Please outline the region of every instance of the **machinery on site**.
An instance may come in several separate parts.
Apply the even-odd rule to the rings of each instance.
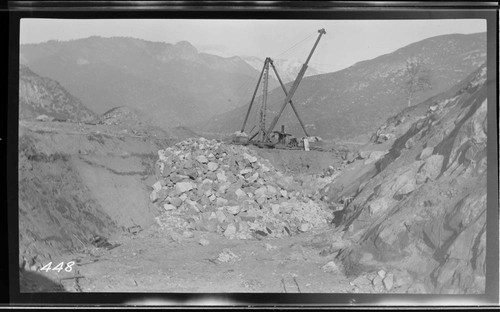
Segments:
[[[309,135],[292,100],[293,96],[306,72],[310,60],[322,36],[326,33],[325,29],[319,29],[319,34],[313,47],[290,89],[287,91],[274,64],[272,59],[268,57],[266,58],[255,89],[252,96],[243,124],[240,131],[235,133],[235,137],[233,138],[233,142],[239,144],[253,144],[260,147],[301,149],[302,147],[307,149]],[[266,130],[266,118],[268,85],[270,68],[272,69],[285,95],[285,100],[277,114],[273,119]],[[301,142],[290,134],[285,132],[285,126],[281,124],[281,131],[273,131],[281,115],[289,103],[302,128],[306,138]],[[244,132],[255,98],[262,80],[263,80],[263,86],[262,103],[259,116],[260,118],[259,126],[256,132],[249,136]],[[277,138],[277,142],[271,142],[271,136]],[[255,129],[255,125],[250,132]]]

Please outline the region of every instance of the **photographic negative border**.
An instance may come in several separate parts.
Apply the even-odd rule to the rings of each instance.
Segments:
[[[4,220],[8,220],[8,229],[3,228],[4,238],[8,236],[9,251],[8,256],[9,268],[10,304],[63,306],[84,305],[117,306],[146,304],[146,300],[156,306],[253,306],[280,307],[313,306],[458,306],[498,305],[499,291],[498,267],[499,263],[498,232],[499,223],[498,210],[498,56],[498,7],[490,2],[441,2],[437,3],[407,2],[381,3],[361,2],[357,4],[350,2],[266,2],[261,4],[252,2],[187,2],[179,1],[167,2],[155,1],[145,4],[123,1],[115,2],[79,2],[77,7],[74,2],[13,2],[1,13],[9,18],[2,19],[8,28],[8,72],[8,106],[2,105],[2,114],[7,120],[3,122],[1,148],[7,148],[6,168],[7,178],[7,208]],[[18,122],[19,40],[20,22],[22,18],[89,19],[148,19],[152,18],[179,19],[366,19],[487,19],[487,57],[488,121],[487,226],[486,295],[424,295],[402,294],[285,294],[230,293],[226,294],[112,293],[19,293],[18,255],[18,239],[19,235],[18,220],[18,156]]]

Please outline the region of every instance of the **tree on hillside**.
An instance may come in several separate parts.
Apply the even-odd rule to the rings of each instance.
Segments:
[[[406,63],[406,67],[404,71],[403,89],[407,97],[408,107],[412,105],[412,101],[414,98],[416,93],[432,88],[431,75],[430,70],[426,63],[422,58],[416,57],[412,57],[407,59]]]

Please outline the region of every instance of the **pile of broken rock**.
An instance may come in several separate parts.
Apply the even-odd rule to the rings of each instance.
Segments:
[[[249,239],[256,237],[282,237],[326,226],[333,216],[320,202],[313,201],[302,189],[301,181],[295,181],[294,177],[285,175],[277,170],[266,160],[261,158],[252,150],[244,146],[236,145],[229,145],[213,140],[200,138],[185,140],[158,152],[159,159],[156,163],[157,175],[160,179],[154,185],[149,199],[165,211],[157,220],[162,227],[200,230],[219,233],[228,238]]]

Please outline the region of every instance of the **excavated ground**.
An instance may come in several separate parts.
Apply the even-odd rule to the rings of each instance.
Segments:
[[[19,152],[19,223],[21,291],[148,292],[214,292],[415,293],[476,294],[484,292],[486,273],[486,128],[487,112],[485,67],[449,91],[409,109],[390,119],[378,129],[373,142],[350,151],[337,148],[335,152],[268,150],[232,145],[205,139],[170,140],[141,131],[129,132],[126,127],[48,122],[20,123]],[[73,263],[69,270],[41,270],[48,263],[66,265]]]
[[[84,276],[76,283],[74,279],[65,281],[65,286],[68,291],[80,290],[86,292],[199,292],[204,293],[223,292],[318,293],[332,293],[352,292],[354,288],[340,271],[326,272],[325,264],[333,260],[333,256],[321,256],[320,251],[327,246],[330,239],[325,237],[326,231],[320,234],[308,233],[285,239],[237,240],[227,239],[217,234],[193,230],[193,237],[187,237],[152,226],[146,230],[132,237],[123,236],[117,241],[122,245],[111,250],[95,250],[73,255],[72,259],[80,260],[79,275]],[[201,238],[211,243],[205,246],[199,243]]]
[[[134,135],[112,126],[62,123],[22,122],[20,128],[19,204],[20,208],[20,272],[22,292],[66,291],[75,292],[268,292],[288,293],[309,292],[324,293],[357,291],[333,261],[335,254],[322,252],[336,240],[342,242],[340,236],[326,218],[323,224],[300,232],[297,228],[284,238],[256,235],[243,239],[225,236],[221,227],[217,230],[209,231],[188,226],[186,229],[166,226],[164,222],[173,219],[160,205],[151,203],[152,186],[158,179],[154,167],[158,157],[157,151],[173,144],[167,140]],[[341,163],[338,155],[327,152],[273,151],[250,148],[254,154],[265,158],[280,171],[310,177],[320,177],[327,170],[331,175]],[[72,261],[76,262],[70,271],[41,270],[47,263],[52,262],[52,268],[63,261],[65,265]],[[309,199],[297,195],[286,199],[318,201],[311,192]],[[227,229],[227,222],[222,222],[223,227]]]

